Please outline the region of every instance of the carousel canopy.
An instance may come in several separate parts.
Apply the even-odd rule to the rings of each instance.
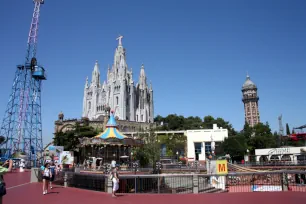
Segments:
[[[127,137],[121,133],[118,129],[118,127],[115,119],[113,113],[110,116],[109,120],[106,126],[106,128],[104,132],[97,135],[95,138],[108,139],[123,139]]]

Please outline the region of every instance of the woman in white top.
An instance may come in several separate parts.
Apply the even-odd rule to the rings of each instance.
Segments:
[[[42,174],[43,172],[43,195],[47,194],[47,192],[49,185],[50,178],[52,177],[52,173],[50,169],[49,168],[49,163],[46,163],[44,166],[43,170]]]

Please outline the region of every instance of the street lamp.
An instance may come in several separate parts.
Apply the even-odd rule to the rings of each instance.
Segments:
[[[196,168],[196,173],[198,171],[198,167],[199,163],[198,161],[195,161],[194,164]]]
[[[178,151],[176,153],[177,159],[178,161],[178,156],[179,152]]]
[[[182,161],[180,161],[178,162],[179,166],[181,172],[182,165]]]
[[[156,169],[159,175],[161,168],[162,170],[162,166],[161,162],[156,162]]]
[[[133,161],[132,166],[134,170],[134,174],[136,175],[137,170],[139,166],[138,163],[139,162],[134,162]]]
[[[110,172],[111,166],[110,164],[104,164],[103,166],[104,174],[108,174]]]

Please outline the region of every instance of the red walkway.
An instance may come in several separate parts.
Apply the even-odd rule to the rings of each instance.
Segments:
[[[292,192],[259,193],[235,193],[213,194],[202,194],[194,195],[196,194],[176,195],[149,195],[145,194],[141,195],[126,195],[115,198],[111,198],[109,194],[72,188],[67,188],[59,187],[54,189],[46,195],[42,195],[42,187],[40,183],[28,184],[13,187],[10,183],[18,184],[23,184],[24,181],[29,181],[29,173],[25,173],[4,175],[9,187],[6,196],[4,196],[4,204],[17,204],[21,203],[34,204],[55,204],[53,203],[66,204],[102,203],[113,204],[162,204],[171,202],[171,204],[186,204],[190,203],[197,204],[209,203],[220,204],[237,204],[241,203],[254,204],[288,204],[292,203],[297,204],[304,204],[306,199],[306,193]]]

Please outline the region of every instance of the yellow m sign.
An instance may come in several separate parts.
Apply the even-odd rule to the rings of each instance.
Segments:
[[[216,162],[216,166],[217,174],[227,174],[228,172],[227,160],[217,160]]]

